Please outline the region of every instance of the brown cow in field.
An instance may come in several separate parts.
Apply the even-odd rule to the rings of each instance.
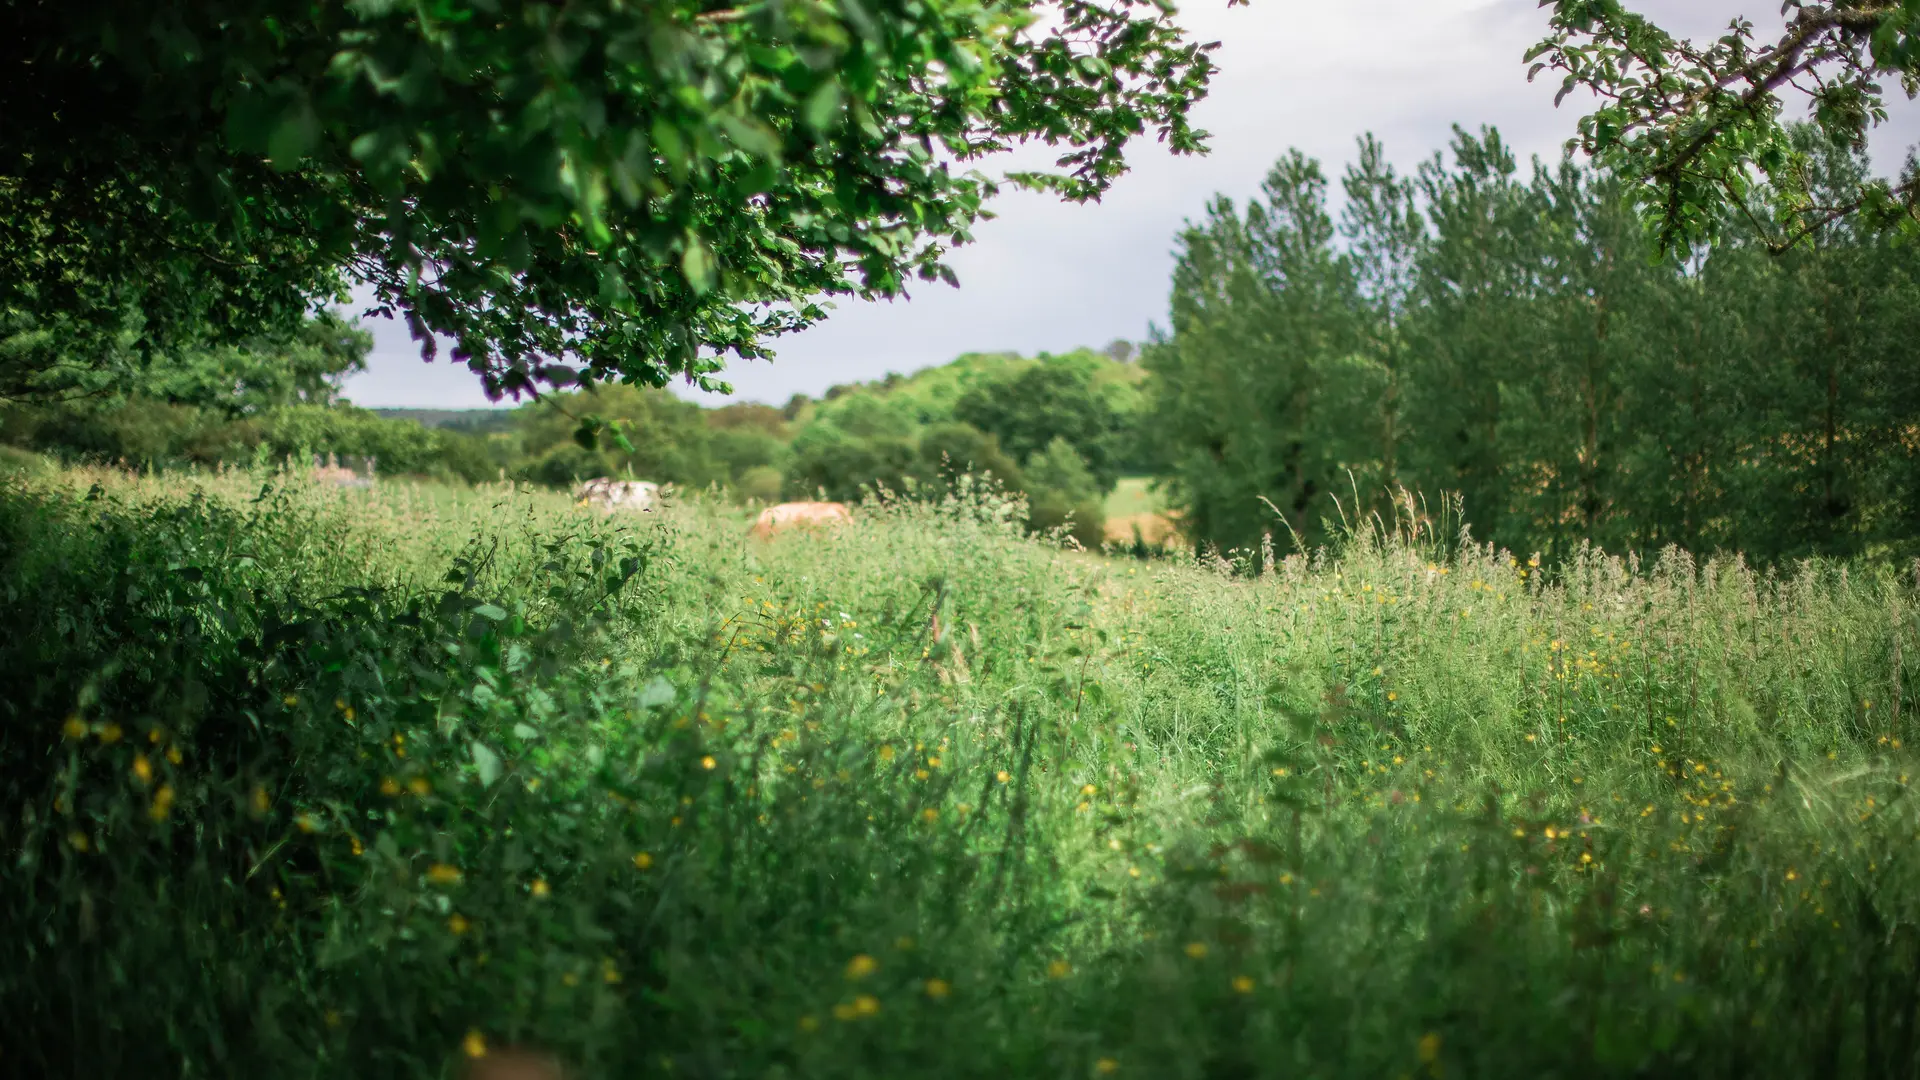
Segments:
[[[834,525],[851,522],[852,516],[846,504],[835,502],[795,502],[775,505],[763,510],[752,528],[752,535],[765,540],[777,532],[797,527],[814,527]]]

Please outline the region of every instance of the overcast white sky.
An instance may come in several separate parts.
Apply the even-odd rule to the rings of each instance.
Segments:
[[[1452,125],[1494,124],[1522,156],[1557,157],[1584,107],[1574,96],[1556,111],[1549,74],[1529,85],[1522,56],[1544,33],[1546,17],[1533,0],[1262,0],[1229,10],[1224,0],[1184,0],[1181,20],[1197,40],[1221,42],[1212,94],[1196,111],[1198,125],[1212,132],[1210,155],[1177,159],[1146,140],[1129,156],[1133,167],[1100,204],[1074,205],[1038,195],[1009,192],[992,205],[999,217],[976,228],[976,243],[951,256],[961,287],[920,284],[910,301],[874,304],[843,299],[825,324],[776,343],[777,360],[738,364],[726,373],[740,399],[779,404],[796,392],[817,395],[830,386],[938,365],[968,350],[1057,351],[1145,336],[1150,322],[1164,323],[1174,236],[1217,191],[1245,200],[1275,158],[1292,146],[1319,158],[1336,178],[1362,131],[1378,134],[1398,167],[1409,169],[1447,143]],[[372,319],[376,345],[367,372],[348,380],[347,396],[362,406],[475,407],[489,405],[470,371],[442,360],[425,365],[401,324]],[[1714,35],[1735,14],[1778,25],[1776,0],[1645,0],[1632,6],[1694,37]],[[1893,121],[1874,137],[1877,167],[1889,172],[1920,137],[1920,108],[1896,98]]]

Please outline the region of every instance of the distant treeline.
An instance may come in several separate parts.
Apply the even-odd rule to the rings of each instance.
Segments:
[[[265,462],[320,452],[378,460],[380,472],[485,482],[506,477],[560,488],[597,474],[655,480],[743,499],[854,498],[870,488],[938,495],[959,471],[983,472],[1028,497],[1035,529],[1066,524],[1088,545],[1100,541],[1103,500],[1123,474],[1157,474],[1188,538],[1224,549],[1324,541],[1329,522],[1390,512],[1390,492],[1418,492],[1430,513],[1457,497],[1474,536],[1514,550],[1562,554],[1588,540],[1614,552],[1739,551],[1755,560],[1920,554],[1920,253],[1846,219],[1808,224],[1803,244],[1776,255],[1757,241],[1750,222],[1728,221],[1715,248],[1657,257],[1618,181],[1570,162],[1523,171],[1496,132],[1483,128],[1401,177],[1369,136],[1342,177],[1343,208],[1334,216],[1322,166],[1296,152],[1281,158],[1248,206],[1218,198],[1180,237],[1168,332],[1157,332],[1135,363],[1128,345],[1054,355],[968,354],[948,365],[789,401],[706,409],[657,390],[612,385],[497,411],[355,409],[338,398],[342,377],[363,367],[371,339],[334,317],[317,318],[295,339],[213,351],[82,364],[60,399],[0,405],[0,442],[60,457],[159,466]],[[1797,135],[1811,192],[1847,190],[1866,167],[1859,154],[1819,144],[1804,130]],[[0,367],[59,341],[0,321]],[[575,441],[580,417],[614,420],[625,440]]]
[[[1495,131],[1457,132],[1449,165],[1438,154],[1409,177],[1397,177],[1370,136],[1343,177],[1344,210],[1332,217],[1320,164],[1293,152],[1272,167],[1259,197],[1243,208],[1221,197],[1181,237],[1168,333],[1146,348],[1155,428],[1165,439],[1171,493],[1194,537],[1225,547],[1288,542],[1287,527],[1312,545],[1337,513],[1385,512],[1385,492],[1458,493],[1475,536],[1518,550],[1563,553],[1587,540],[1613,551],[1742,551],[1758,561],[1915,552],[1920,543],[1920,253],[1843,220],[1809,225],[1804,244],[1776,256],[1751,239],[1750,222],[1727,221],[1724,241],[1710,250],[1656,258],[1617,181],[1571,163],[1521,170]],[[1852,184],[1866,167],[1862,157],[1798,132],[1806,182],[1814,194]]]
[[[1137,427],[1144,410],[1140,370],[1126,345],[1055,355],[972,354],[926,372],[830,389],[820,401],[797,395],[783,408],[747,403],[707,409],[660,390],[611,385],[500,410],[360,409],[339,398],[343,376],[364,369],[371,338],[335,318],[316,318],[298,339],[156,359],[129,376],[47,400],[0,405],[0,443],[74,461],[120,462],[150,468],[261,464],[318,454],[376,462],[379,473],[475,482],[509,478],[559,488],[599,475],[654,480],[746,499],[811,498],[858,499],[866,489],[935,495],[962,473],[990,474],[995,484],[1027,495],[1033,529],[1066,526],[1089,547],[1101,542],[1104,498],[1123,473],[1150,470]],[[621,439],[602,437],[590,448],[575,440],[580,416],[615,422]]]

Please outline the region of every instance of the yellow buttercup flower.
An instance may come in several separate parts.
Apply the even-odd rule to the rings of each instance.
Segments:
[[[451,865],[443,863],[435,863],[427,870],[427,877],[430,882],[439,885],[450,885],[458,883],[462,877],[461,870]]]
[[[171,806],[174,799],[174,791],[170,785],[162,785],[155,793],[154,797],[149,809],[150,817],[156,821],[162,821],[169,815]]]
[[[856,980],[864,978],[872,974],[877,970],[878,964],[872,957],[866,954],[858,954],[846,965],[845,974],[847,979]]]
[[[936,978],[926,980],[924,986],[925,992],[929,998],[937,1000],[944,999],[950,992],[950,985],[944,980]]]
[[[1428,1032],[1419,1039],[1417,1046],[1417,1053],[1420,1061],[1424,1064],[1431,1065],[1437,1061],[1441,1045],[1441,1038],[1437,1033]]]
[[[487,1052],[487,1044],[482,1034],[477,1030],[469,1030],[463,1041],[463,1049],[468,1057],[477,1059],[485,1056]]]

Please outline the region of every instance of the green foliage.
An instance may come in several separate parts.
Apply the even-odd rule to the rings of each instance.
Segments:
[[[1155,378],[1155,412],[1149,424],[1163,442],[1172,504],[1184,510],[1183,525],[1195,538],[1228,546],[1250,546],[1275,525],[1274,509],[1294,532],[1313,542],[1326,534],[1318,527],[1329,495],[1347,490],[1347,472],[1363,465],[1375,429],[1374,408],[1332,410],[1329,402],[1366,402],[1370,370],[1350,360],[1355,351],[1354,286],[1347,263],[1330,249],[1335,226],[1325,208],[1326,180],[1318,164],[1293,151],[1276,164],[1244,216],[1223,196],[1210,203],[1207,220],[1182,234],[1171,305],[1172,338],[1149,347],[1142,362]]]
[[[846,431],[836,425],[823,423],[810,426],[797,436],[793,445],[793,464],[786,483],[789,496],[796,499],[826,498],[833,501],[859,501],[864,489],[882,488],[903,492],[909,476],[916,475],[917,448],[905,435],[881,434],[864,436]]]
[[[1005,453],[996,437],[964,423],[955,422],[931,426],[921,433],[917,449],[921,464],[923,482],[942,483],[957,475],[990,476],[1005,490],[1014,492],[1029,491],[1033,484],[1046,482],[1024,471]]]
[[[953,417],[997,437],[1002,447],[1031,470],[1033,459],[1056,440],[1064,439],[1091,469],[1101,495],[1112,490],[1120,474],[1125,451],[1119,444],[1125,427],[1123,418],[1094,384],[1092,372],[1065,359],[1042,358],[1041,362],[991,383],[976,384],[953,404]]]
[[[249,415],[274,407],[295,404],[329,404],[337,398],[343,377],[364,370],[372,336],[329,311],[302,320],[284,332],[252,335],[230,346],[141,353],[132,334],[104,343],[70,339],[26,317],[0,318],[0,403],[51,404],[76,400],[114,401],[142,399],[214,409],[231,416]]]
[[[1263,199],[1241,211],[1222,199],[1184,235],[1173,285],[1172,334],[1146,352],[1157,398],[1151,424],[1168,445],[1168,491],[1192,538],[1250,551],[1272,532],[1282,545],[1323,543],[1336,520],[1405,513],[1403,488],[1441,500],[1459,496],[1473,534],[1508,548],[1570,555],[1585,543],[1650,556],[1670,544],[1773,563],[1813,556],[1905,556],[1920,550],[1913,506],[1920,489],[1920,401],[1911,372],[1920,335],[1920,284],[1910,252],[1897,238],[1850,220],[1834,222],[1788,254],[1770,255],[1760,237],[1734,232],[1695,259],[1649,259],[1625,180],[1563,162],[1525,177],[1496,132],[1457,133],[1450,164],[1436,156],[1409,181],[1393,176],[1370,137],[1345,177],[1348,205],[1338,228],[1324,209],[1326,183],[1316,163],[1291,154],[1270,173]],[[1836,199],[1864,173],[1859,157],[1827,148],[1805,127],[1792,136],[1823,176],[1820,198]]]
[[[1059,149],[1053,172],[1015,175],[1014,182],[1081,200],[1099,195],[1122,170],[1125,144],[1151,130],[1176,153],[1198,151],[1204,138],[1186,119],[1213,71],[1207,47],[1186,42],[1165,5],[937,0],[923,4],[753,4],[484,1],[472,6],[239,0],[166,9],[114,0],[14,5],[11,32],[21,47],[0,70],[10,121],[0,152],[0,318],[25,320],[91,356],[128,338],[142,356],[294,326],[320,300],[343,298],[349,275],[373,289],[375,308],[404,317],[427,353],[442,333],[492,396],[616,379],[658,386],[680,374],[710,386],[721,355],[764,356],[764,339],[819,320],[819,295],[901,296],[914,278],[952,281],[943,254],[966,240],[997,182],[953,167],[1034,139]]]
[[[1820,192],[1821,152],[1864,149],[1869,130],[1888,118],[1884,95],[1895,83],[1911,99],[1920,89],[1920,7],[1911,0],[1845,0],[1815,5],[1792,0],[1781,8],[1792,13],[1776,42],[1755,41],[1752,22],[1735,18],[1724,35],[1705,45],[1678,38],[1614,0],[1552,0],[1551,35],[1529,52],[1530,79],[1549,69],[1565,73],[1558,101],[1579,87],[1598,93],[1603,103],[1580,121],[1578,144],[1630,181],[1647,223],[1664,247],[1681,250],[1735,230],[1752,231],[1775,251],[1799,245],[1846,216],[1858,215],[1875,228],[1897,227],[1911,237],[1920,237],[1920,160],[1910,155],[1898,178],[1873,177],[1862,170],[1840,191]],[[1812,150],[1782,117],[1801,113],[1785,100],[1789,88],[1818,131],[1819,150]]]
[[[1025,489],[1030,495],[1029,525],[1042,532],[1064,527],[1082,547],[1098,550],[1104,541],[1103,487],[1073,445],[1065,436],[1056,436],[1044,448],[1028,457],[1025,474]]]
[[[523,463],[515,470],[519,477],[562,489],[599,475],[699,487],[729,479],[723,463],[716,460],[700,407],[658,389],[616,385],[558,395],[521,407],[517,433]],[[604,438],[587,447],[577,441],[578,415],[588,413],[619,425],[625,447]]]
[[[1912,1071],[1914,927],[1920,926],[1912,741],[1920,581],[1821,563],[1778,577],[1674,554],[1642,568],[1592,554],[1541,566],[1418,532],[1346,536],[1337,555],[1250,566],[1256,587],[1195,561],[1128,568],[1025,542],[993,499],[871,503],[845,533],[743,545],[744,518],[694,499],[642,524],[578,513],[560,495],[402,487],[340,494],[265,476],[146,480],[86,471],[0,487],[0,672],[0,926],[0,993],[12,1069],[26,1075],[446,1076],[468,1047],[526,1043],[556,1052],[578,1077],[728,1073],[806,1077],[1445,1075],[1883,1077]]]

